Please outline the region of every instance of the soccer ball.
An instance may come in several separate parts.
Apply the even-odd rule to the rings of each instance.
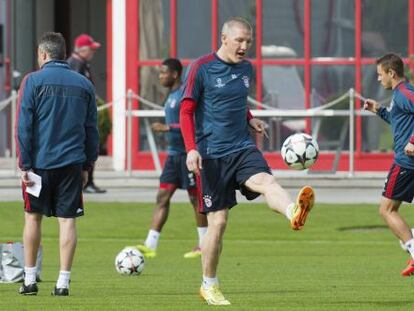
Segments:
[[[144,257],[139,250],[133,247],[126,247],[120,252],[118,254],[115,259],[115,267],[117,272],[121,274],[128,275],[138,275],[142,273],[144,266]]]
[[[316,161],[318,157],[319,152],[319,148],[317,143],[310,135],[302,133],[298,133],[290,136],[285,140],[282,146],[281,151],[282,158],[289,167],[296,170],[301,170],[306,169],[313,165]]]
[[[408,252],[408,251],[404,244],[400,239],[399,242],[399,243],[401,247],[404,251]],[[411,229],[413,235],[414,237],[414,228]]]

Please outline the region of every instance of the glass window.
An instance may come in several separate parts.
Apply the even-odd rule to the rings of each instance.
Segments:
[[[377,57],[388,51],[392,51],[404,55],[408,55],[408,46],[407,42],[408,38],[408,0],[365,0],[362,4],[362,53],[363,57]]]
[[[312,66],[312,100],[314,106],[321,106],[330,103],[349,91],[349,89],[354,87],[355,70],[354,66]],[[321,150],[336,150],[339,146],[344,150],[348,149],[348,143],[349,121],[348,117],[323,117],[312,119],[312,133],[318,133],[317,138]],[[349,97],[347,97],[329,109],[349,109]]]
[[[164,1],[139,1],[139,27],[140,31],[139,40],[139,59],[141,60],[165,58],[169,52],[169,39],[165,40],[166,37],[169,37],[170,32],[169,15],[169,5]]]
[[[355,22],[354,9],[354,1],[344,0],[333,0],[329,1],[323,0],[311,0],[311,49],[312,57],[354,57]]]
[[[217,37],[218,43],[218,47],[220,47],[221,41],[220,35],[222,26],[226,20],[230,18],[235,16],[239,16],[244,18],[252,25],[254,33],[253,43],[251,48],[249,52],[249,57],[255,57],[255,38],[257,33],[256,30],[256,1],[252,0],[218,0],[218,33]],[[205,1],[210,2],[211,1]]]
[[[392,139],[390,126],[380,118],[373,114],[372,116],[362,117],[362,151],[366,151],[370,152],[375,151],[392,151]],[[385,90],[377,80],[376,64],[372,65],[367,65],[362,67],[362,95],[367,98],[373,98],[385,106],[388,106],[391,101],[392,92]]]
[[[303,17],[303,1],[268,0],[263,0],[263,34],[262,38],[263,46],[268,47],[272,45],[282,48],[277,50],[278,54],[274,58],[281,57],[290,58],[303,57],[304,53],[304,48],[303,44],[304,40]],[[264,55],[268,54],[266,48],[263,51]]]
[[[177,0],[177,56],[180,58],[197,58],[210,52],[211,52],[211,1],[199,0]]]

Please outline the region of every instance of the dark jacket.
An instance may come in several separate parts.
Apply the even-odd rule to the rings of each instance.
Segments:
[[[83,76],[70,69],[66,61],[49,61],[40,70],[26,75],[19,90],[16,126],[16,134],[19,158],[19,165],[21,169],[26,170],[34,168],[45,169],[52,169],[80,163],[87,167],[97,160],[98,152],[98,144],[99,136],[97,126],[97,113],[94,88],[91,82]]]

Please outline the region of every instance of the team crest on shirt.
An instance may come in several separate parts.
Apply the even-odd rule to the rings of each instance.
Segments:
[[[206,206],[206,207],[210,208],[212,205],[212,200],[210,195],[204,195],[203,197],[204,203]]]
[[[224,87],[225,86],[225,82],[224,84],[221,78],[216,78],[216,83],[215,87],[220,88]]]
[[[249,77],[247,76],[243,76],[242,79],[244,84],[246,88],[249,88],[250,84],[249,83]]]

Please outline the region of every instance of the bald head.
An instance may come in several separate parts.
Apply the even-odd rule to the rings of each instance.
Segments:
[[[235,27],[240,28],[252,33],[253,31],[252,27],[244,18],[238,17],[234,17],[229,19],[223,24],[222,31],[222,35],[231,35]]]

